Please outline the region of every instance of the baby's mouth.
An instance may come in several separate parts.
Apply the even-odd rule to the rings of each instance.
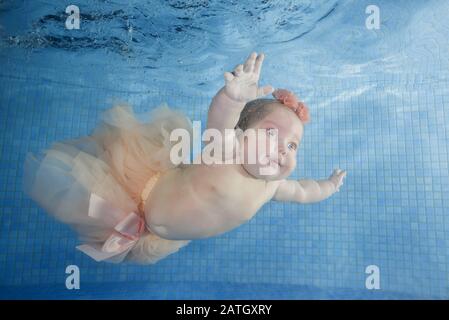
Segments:
[[[264,158],[265,162],[269,161],[268,162],[267,165],[271,165],[274,164],[278,166],[281,166],[281,162],[279,158],[274,155],[266,155]]]
[[[271,157],[267,155],[265,155],[260,159],[260,163],[262,163],[264,167],[271,167],[275,169],[281,168],[282,167],[282,163],[279,158],[275,157]]]
[[[269,165],[273,165],[281,167],[279,166],[281,166],[278,160],[272,160],[270,159]]]
[[[281,167],[279,162],[278,159],[273,159],[267,156],[263,156],[260,160],[260,164],[262,165],[260,168],[261,172],[259,172],[263,175],[268,176],[276,175],[279,174],[280,170]]]
[[[276,155],[273,156],[268,158],[270,162],[270,164],[273,163],[280,167],[282,167],[283,166],[285,162],[285,158],[281,157],[279,157]]]
[[[272,168],[270,169],[277,171],[275,172],[279,172],[279,171],[281,167],[281,165],[278,160],[274,159],[269,159],[269,161],[267,165],[265,166],[270,168]]]

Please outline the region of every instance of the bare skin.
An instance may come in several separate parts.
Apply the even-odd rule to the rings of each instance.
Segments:
[[[293,112],[281,104],[265,117],[253,125],[253,128],[264,130],[269,136],[273,129],[277,130],[278,144],[276,162],[269,163],[276,168],[276,173],[266,176],[259,174],[261,168],[268,165],[259,162],[252,164],[216,164],[210,165],[202,164],[184,165],[169,171],[160,177],[145,204],[145,214],[148,229],[160,237],[171,240],[190,240],[218,235],[235,228],[252,218],[264,204],[271,200],[292,201],[305,204],[322,201],[338,191],[347,172],[337,169],[328,179],[318,180],[309,179],[297,180],[286,180],[296,166],[296,153],[303,135],[304,127],[302,123]],[[247,102],[273,92],[272,86],[257,87],[264,55],[252,53],[244,64],[236,67],[233,73],[226,72],[224,76],[226,83],[213,99],[209,110],[208,121],[208,128],[214,128],[223,132],[236,126],[241,112]],[[241,142],[242,152],[247,152],[247,144]],[[273,154],[267,153],[269,159]]]

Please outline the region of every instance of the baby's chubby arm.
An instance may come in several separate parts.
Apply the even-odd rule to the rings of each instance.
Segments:
[[[246,103],[259,97],[267,95],[274,90],[271,86],[258,87],[258,83],[262,64],[265,55],[253,52],[248,58],[245,63],[237,66],[232,73],[228,72],[224,72],[225,86],[219,90],[213,99],[210,106],[208,116],[207,128],[214,128],[219,130],[223,133],[225,129],[234,129],[238,122],[240,114]]]
[[[336,169],[328,179],[320,180],[305,179],[303,180],[285,180],[280,183],[273,198],[274,200],[283,201],[293,201],[305,204],[319,202],[329,197],[334,193],[339,191],[339,187],[343,184],[343,180],[346,175],[346,171]]]

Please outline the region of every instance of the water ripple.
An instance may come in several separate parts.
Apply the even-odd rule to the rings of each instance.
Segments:
[[[303,0],[299,1],[269,0],[253,1],[231,1],[225,4],[217,0],[186,0],[155,1],[148,3],[144,1],[77,1],[81,11],[81,30],[65,30],[65,22],[67,15],[64,8],[42,1],[35,1],[31,4],[2,0],[0,4],[0,12],[4,17],[5,24],[1,30],[2,47],[19,47],[31,49],[51,48],[81,53],[100,49],[110,52],[127,59],[134,59],[136,64],[148,68],[156,68],[162,66],[187,65],[202,64],[208,56],[206,52],[211,48],[230,53],[269,44],[292,41],[310,32],[318,22],[332,14],[338,4],[337,0],[321,1]],[[7,18],[13,9],[16,16],[21,13],[31,13],[32,22],[27,30]]]

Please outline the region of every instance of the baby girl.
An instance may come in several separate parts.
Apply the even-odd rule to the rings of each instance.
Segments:
[[[130,106],[117,106],[104,112],[100,123],[91,135],[72,140],[55,143],[40,159],[28,153],[25,165],[24,181],[25,191],[47,211],[58,219],[72,226],[86,243],[77,248],[98,261],[120,262],[124,260],[146,263],[154,263],[183,247],[192,240],[218,235],[237,227],[252,218],[263,205],[270,200],[291,201],[305,204],[324,200],[339,190],[347,172],[338,169],[326,180],[286,180],[295,168],[297,151],[303,136],[304,126],[309,120],[308,109],[294,94],[282,89],[274,90],[271,86],[257,87],[264,55],[252,53],[243,65],[238,65],[233,72],[224,74],[225,84],[214,97],[209,110],[207,126],[229,137],[228,132],[232,129],[235,148],[231,155],[223,153],[224,157],[243,160],[223,163],[174,164],[170,157],[174,142],[170,137],[173,130],[181,128],[192,132],[191,123],[184,115],[165,106],[153,110],[147,122],[138,121]],[[257,130],[256,149],[252,148],[246,133],[250,130]],[[254,161],[249,161],[251,153],[257,153]],[[260,98],[272,93],[275,99]],[[275,141],[275,148],[266,141]]]

